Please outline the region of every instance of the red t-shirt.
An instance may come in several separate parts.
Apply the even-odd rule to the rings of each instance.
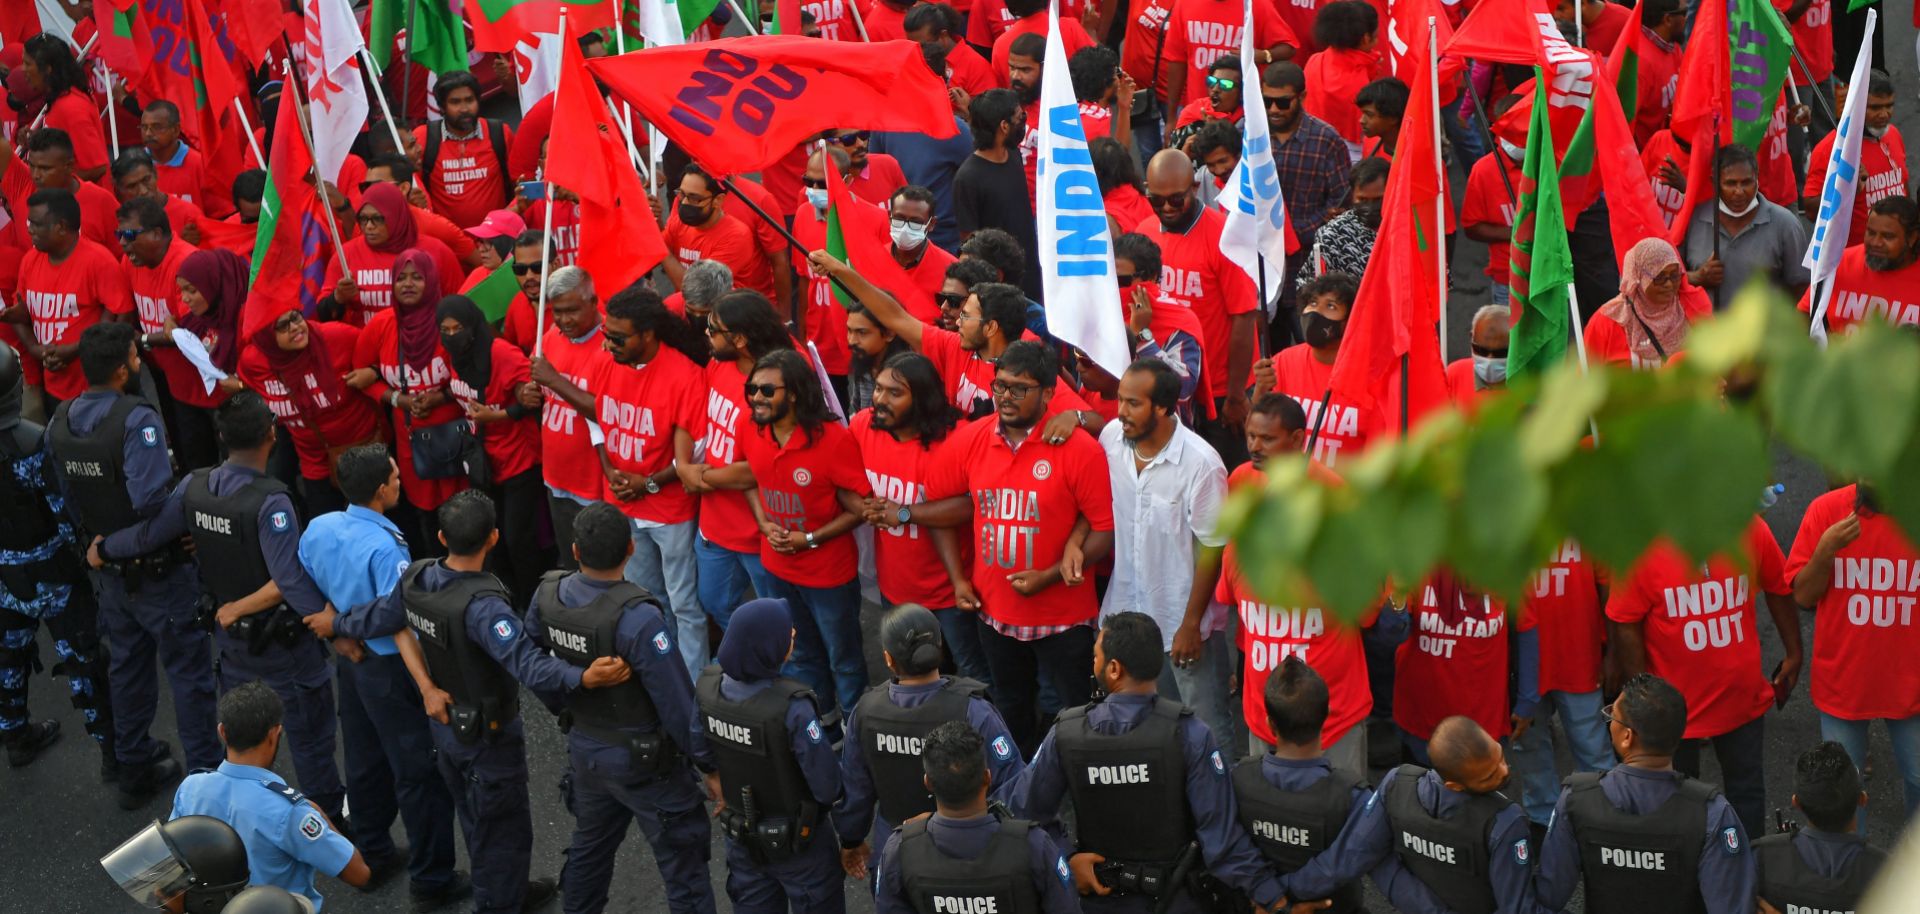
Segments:
[[[577,260],[580,244],[580,222],[576,204],[566,200],[540,200],[531,205],[525,213],[525,224],[531,229],[545,229],[546,211],[550,205],[553,209],[552,234],[552,245],[555,257],[562,266],[574,265]]]
[[[1186,306],[1198,316],[1207,339],[1204,372],[1209,377],[1209,395],[1216,398],[1225,396],[1231,384],[1244,388],[1251,383],[1251,370],[1245,378],[1227,379],[1228,352],[1243,341],[1232,340],[1231,317],[1257,311],[1260,298],[1251,278],[1221,251],[1220,238],[1226,219],[1220,211],[1210,208],[1203,210],[1194,225],[1184,233],[1166,232],[1157,217],[1143,221],[1133,230],[1145,235],[1160,247],[1162,258],[1160,303]]]
[[[1110,137],[1112,133],[1112,112],[1107,106],[1083,101],[1078,104],[1083,131],[1088,142],[1101,137]]]
[[[1644,146],[1653,135],[1667,127],[1677,88],[1683,48],[1677,43],[1666,46],[1643,27],[1643,33],[1638,47],[1637,68],[1637,108],[1632,127],[1636,140]]]
[[[734,361],[716,359],[705,366],[706,420],[702,444],[702,463],[715,468],[725,467],[745,459],[740,446],[741,439],[752,433],[750,409],[745,399],[744,385],[747,379]],[[701,495],[699,517],[701,533],[709,542],[735,552],[758,553],[761,535],[745,493],[739,490],[716,489]]]
[[[1609,2],[1604,4],[1598,17],[1592,24],[1585,26],[1584,35],[1586,48],[1604,57],[1611,54],[1622,32],[1629,24],[1638,22],[1638,9],[1615,3]],[[1817,0],[1822,3],[1828,0]]]
[[[508,480],[533,468],[539,461],[539,427],[536,419],[529,415],[518,419],[509,418],[487,423],[475,423],[495,482]],[[448,390],[460,405],[476,403],[504,410],[516,402],[518,387],[530,381],[530,363],[526,355],[511,342],[496,337],[491,341],[490,356],[491,371],[484,391],[477,391],[454,373],[449,380]]]
[[[1109,216],[1122,227],[1121,231],[1125,232],[1147,220],[1156,218],[1152,208],[1141,191],[1130,185],[1122,184],[1107,192],[1103,198],[1104,207]]]
[[[142,334],[165,332],[167,319],[178,321],[188,311],[179,294],[176,278],[180,263],[195,251],[194,247],[176,238],[159,264],[153,267],[137,267],[129,261],[126,266],[128,286],[139,318],[139,329]],[[226,398],[217,388],[210,396],[199,373],[179,350],[171,345],[152,348],[145,354],[166,378],[167,389],[172,398],[189,406],[212,407]],[[210,354],[214,348],[211,341],[202,339]]]
[[[509,163],[497,161],[488,133],[497,126],[482,117],[478,122],[478,134],[471,139],[459,140],[444,135],[440,143],[437,163],[425,163],[430,172],[426,183],[431,208],[463,227],[480,225],[490,211],[504,206],[512,199],[506,175]],[[414,128],[413,138],[423,151],[427,144],[427,132],[432,124]],[[512,127],[502,124],[498,127],[506,132],[502,148],[511,149],[513,134]]]
[[[1641,157],[1664,223],[1670,227],[1678,217],[1685,204],[1685,192],[1665,182],[1661,177],[1661,169],[1669,158],[1684,176],[1689,170],[1690,152],[1679,146],[1670,130],[1661,129],[1642,144]]]
[[[1279,0],[1276,4],[1278,15],[1293,34],[1296,52],[1291,61],[1303,67],[1318,50],[1312,36],[1313,26],[1319,9],[1331,0]]]
[[[1847,720],[1904,719],[1920,713],[1920,676],[1913,675],[1909,666],[1920,652],[1920,626],[1914,619],[1916,601],[1920,601],[1920,554],[1896,521],[1882,512],[1860,513],[1860,535],[1834,555],[1831,586],[1816,604],[1810,691],[1816,708],[1825,713]],[[1785,566],[1785,576],[1790,582],[1806,568],[1822,535],[1828,528],[1856,511],[1857,487],[1848,485],[1816,497],[1806,510]]]
[[[976,46],[995,48],[999,39],[1019,21],[1007,8],[1004,0],[972,0],[970,13],[965,2],[956,5],[956,10],[968,16],[966,42]],[[1072,21],[1076,27],[1086,5],[1083,0],[1061,0],[1059,16],[1063,22]],[[995,69],[998,86],[1006,87],[1007,73],[1003,60]],[[1044,11],[1038,14],[1043,35],[1046,16]],[[1069,56],[1078,48],[1068,45]]]
[[[982,409],[991,410],[990,386],[996,370],[995,365],[980,356],[979,352],[963,349],[959,333],[928,324],[923,326],[920,350],[934,365],[945,383],[950,401],[964,416],[974,416]]]
[[[1482,392],[1476,389],[1473,359],[1469,357],[1455,360],[1447,364],[1444,370],[1444,379],[1449,398],[1455,405],[1470,414]]]
[[[825,371],[830,375],[845,375],[849,371],[850,359],[846,328],[846,312],[834,296],[830,280],[807,269],[802,277],[805,281],[804,289],[798,290],[805,319],[806,339],[815,344]],[[808,250],[824,250],[826,246],[826,225],[810,205],[803,201],[795,211],[791,229],[796,239]],[[806,264],[802,261],[796,265],[804,270]]]
[[[1647,361],[1632,350],[1623,324],[1597,310],[1589,320],[1583,333],[1589,360],[1596,363],[1626,364],[1635,369],[1656,369],[1665,364],[1660,360]],[[1682,294],[1680,301],[1686,312],[1689,323],[1696,321],[1711,310],[1711,300],[1705,296],[1697,294],[1691,295]],[[1669,352],[1666,359],[1670,360],[1679,353]]]
[[[80,209],[80,233],[82,237],[103,247],[117,257],[121,252],[114,234],[118,226],[117,211],[118,203],[114,195],[97,184],[74,178],[72,189]],[[13,214],[11,219],[0,227],[0,244],[23,249],[32,247],[25,227],[29,197],[39,189],[31,180],[29,167],[17,150],[11,153],[13,161],[0,179],[0,194]]]
[[[966,42],[958,42],[949,51],[947,59],[949,81],[951,85],[959,87],[966,91],[970,97],[999,86],[1000,80],[996,79],[988,61]]]
[[[772,299],[774,288],[770,266],[755,234],[746,223],[723,212],[717,222],[703,228],[690,227],[680,220],[677,208],[668,218],[663,235],[668,250],[685,266],[702,259],[719,261],[731,269],[736,287],[756,290]]]
[[[1316,53],[1304,66],[1308,89],[1304,103],[1307,113],[1327,123],[1352,146],[1357,147],[1363,139],[1358,108],[1354,100],[1361,89],[1376,78],[1388,75],[1383,57],[1358,49],[1328,48]]]
[[[1241,49],[1244,12],[1242,5],[1234,0],[1177,0],[1166,34],[1163,56],[1167,65],[1182,64],[1187,68],[1183,97],[1175,103],[1184,105],[1207,94],[1206,80],[1207,69],[1217,57],[1228,54],[1238,55]],[[1267,49],[1278,43],[1295,44],[1294,34],[1269,0],[1259,0],[1252,4],[1255,30],[1253,43],[1256,49]],[[1243,61],[1243,75],[1251,77],[1248,81],[1257,84],[1258,76],[1250,63]]]
[[[1342,455],[1357,455],[1384,430],[1378,412],[1334,400],[1328,402],[1328,413],[1311,456],[1331,468],[1337,468]],[[1286,394],[1301,404],[1306,413],[1309,430],[1319,423],[1320,405],[1330,385],[1333,366],[1318,361],[1307,344],[1301,343],[1287,348],[1273,358],[1276,381],[1275,392]]]
[[[1856,245],[1843,250],[1832,281],[1833,292],[1825,318],[1829,333],[1842,333],[1869,318],[1876,318],[1897,325],[1920,325],[1920,262],[1911,263],[1896,270],[1876,271],[1866,267],[1864,246]],[[1809,293],[1804,292],[1799,304],[1801,312],[1812,313]]]
[[[1606,635],[1599,589],[1606,577],[1583,552],[1579,544],[1569,539],[1555,550],[1551,561],[1535,573],[1522,610],[1536,626],[1540,652],[1540,692],[1589,693],[1601,688],[1602,650]]]
[[[1170,20],[1174,3],[1170,0],[1140,0],[1137,4],[1129,6],[1126,30],[1121,51],[1123,69],[1143,88],[1152,88],[1157,96],[1164,99],[1166,92],[1167,73],[1170,68],[1161,33]]]
[[[1430,737],[1435,726],[1448,716],[1463,715],[1472,719],[1496,739],[1504,738],[1511,730],[1508,678],[1511,660],[1505,606],[1485,595],[1469,599],[1444,572],[1425,582],[1410,601],[1411,633],[1396,651],[1393,709],[1394,722],[1423,742]],[[1527,631],[1532,622],[1522,618],[1517,629]],[[1443,601],[1453,604],[1443,612]]]
[[[61,129],[69,135],[73,149],[73,171],[80,172],[109,166],[109,148],[101,127],[102,112],[84,89],[75,88],[65,92],[53,100],[46,111],[44,126]]]
[[[871,41],[901,40],[907,38],[904,26],[905,10],[876,0],[861,5],[867,38]]]
[[[361,392],[376,402],[383,400],[389,391],[400,391],[405,380],[405,393],[417,395],[433,389],[446,389],[452,375],[449,359],[443,347],[436,341],[434,356],[423,370],[399,364],[398,330],[394,311],[390,308],[370,317],[356,344],[355,366],[374,368],[380,378]],[[466,420],[463,408],[450,398],[421,419],[410,419],[407,411],[396,408],[390,410],[403,491],[410,503],[423,510],[433,510],[469,484],[465,478],[423,479],[414,470],[410,430]]]
[[[881,153],[870,153],[866,165],[848,184],[848,189],[854,196],[867,201],[884,202],[890,200],[894,193],[909,184],[900,165],[894,156]]]
[[[1868,209],[1872,204],[1889,197],[1903,195],[1907,193],[1906,154],[1903,138],[1897,126],[1889,125],[1879,140],[1867,136],[1862,138],[1859,174],[1848,241],[1850,247],[1863,243]],[[1802,191],[1802,196],[1819,198],[1826,180],[1828,162],[1834,141],[1838,134],[1837,130],[1821,140],[1810,157],[1806,182]]]
[[[1740,559],[1717,554],[1704,565],[1688,562],[1678,550],[1665,542],[1654,545],[1611,591],[1606,610],[1608,619],[1623,624],[1641,623],[1648,670],[1672,683],[1685,697],[1689,716],[1685,739],[1721,736],[1762,716],[1773,700],[1773,690],[1763,671],[1756,617],[1762,606],[1757,590],[1776,595],[1790,593],[1783,557],[1766,523],[1756,516],[1747,527]]]
[[[302,478],[317,480],[328,479],[332,471],[327,460],[328,447],[368,441],[374,438],[379,420],[375,405],[357,391],[342,385],[340,399],[329,401],[319,389],[320,381],[310,373],[298,380],[314,393],[322,412],[318,418],[318,432],[293,401],[285,377],[274,370],[262,351],[249,345],[242,350],[237,374],[248,388],[258,392],[290,436],[298,456]],[[324,339],[336,378],[352,371],[360,329],[345,323],[309,321],[309,333]]]
[[[934,297],[944,285],[946,270],[958,259],[930,241],[923,246],[920,261],[905,271],[912,282],[914,295],[910,295],[894,292],[903,308],[917,319],[929,324],[936,322],[939,317],[939,308]]]
[[[850,5],[850,0],[804,0],[800,4],[801,9],[813,16],[820,29],[819,37],[829,40],[858,42],[862,40],[860,31],[854,20],[854,13]],[[798,23],[794,27],[797,35]]]
[[[398,254],[371,250],[363,235],[345,240],[343,250],[347,268],[352,270],[358,299],[346,307],[343,319],[358,326],[365,326],[375,314],[388,312],[392,305],[392,269]],[[416,239],[416,247],[434,259],[443,284],[451,284],[467,272],[447,246],[432,237],[422,234]],[[324,279],[325,293],[330,298],[343,275],[340,258],[329,258]]]
[[[162,192],[194,204],[220,219],[233,212],[230,189],[221,189],[212,184],[200,152],[188,147],[179,165],[172,165],[155,160],[157,188]]]
[[[1517,193],[1521,185],[1521,170],[1502,152],[1482,156],[1473,166],[1469,175],[1461,208],[1460,221],[1462,226],[1482,224],[1503,228],[1503,238],[1510,234],[1514,218],[1514,207],[1508,195],[1509,186]],[[1510,243],[1506,239],[1488,244],[1488,264],[1484,272],[1496,283],[1507,285],[1510,281]],[[1509,183],[1502,183],[1499,169],[1504,165]]]
[[[787,243],[783,234],[768,221],[755,213],[746,201],[750,201],[771,217],[778,219],[785,208],[776,204],[774,196],[758,182],[737,175],[730,178],[736,192],[723,195],[721,199],[725,213],[751,228],[764,257],[787,250]]]
[[[631,473],[649,475],[660,472],[675,461],[675,430],[683,431],[695,441],[706,431],[703,405],[704,383],[700,368],[679,351],[662,344],[654,359],[641,367],[623,365],[608,357],[600,360],[592,380],[608,459],[614,468]],[[680,524],[694,519],[695,500],[675,478],[662,484],[658,494],[644,494],[630,501],[620,501],[610,485],[602,485],[601,498],[631,517],[660,524]]]
[[[517,294],[509,304],[502,324],[501,337],[514,344],[525,353],[531,354],[537,334],[541,335],[552,329],[553,321],[550,309],[545,315],[540,327],[535,330],[536,306],[522,294]]]
[[[761,506],[769,521],[787,530],[815,531],[844,513],[837,494],[841,488],[862,496],[873,494],[864,471],[858,445],[847,429],[834,422],[826,422],[814,436],[797,428],[784,445],[775,443],[769,429],[757,426],[738,442],[752,470]],[[768,573],[792,585],[804,587],[835,587],[857,578],[858,554],[852,535],[840,535],[789,555],[779,554],[761,537],[760,557]]]
[[[27,308],[36,340],[43,346],[76,344],[85,329],[101,321],[107,313],[126,314],[134,308],[125,273],[117,258],[107,249],[82,237],[63,262],[55,266],[43,252],[30,249],[21,261],[16,297]],[[65,401],[82,393],[88,388],[77,356],[59,370],[44,373],[43,383],[46,394]]]
[[[1002,438],[998,418],[988,417],[954,432],[926,484],[930,501],[967,493],[973,504],[975,562],[969,579],[989,618],[1010,626],[1062,626],[1090,620],[1099,612],[1092,586],[1056,584],[1029,596],[1018,594],[1007,580],[1015,571],[1050,568],[1058,563],[1076,520],[1085,516],[1093,530],[1113,529],[1111,491],[1104,450],[1091,436],[1077,434],[1054,446],[1032,432],[1016,450]]]
[[[1793,48],[1802,58],[1815,82],[1824,81],[1834,73],[1834,48],[1832,28],[1832,0],[1813,0],[1798,21],[1790,25]],[[1799,66],[1790,66],[1788,72],[1796,86],[1810,85]],[[1774,0],[1774,7],[1783,12],[1792,6],[1793,0]]]
[[[541,459],[544,480],[548,486],[588,499],[597,499],[603,487],[603,474],[598,454],[592,444],[587,426],[573,407],[550,393],[545,397],[541,423]],[[596,392],[593,384],[599,373],[601,363],[612,360],[603,347],[603,337],[597,331],[580,343],[575,343],[555,328],[547,331],[542,346],[542,354],[564,378],[589,393]]]
[[[998,86],[1005,88],[1010,86],[1008,63],[1011,45],[1017,36],[1030,33],[1044,36],[1048,35],[1048,15],[1043,10],[1010,22],[992,41],[990,61],[992,72]],[[1061,41],[1068,57],[1094,43],[1078,20],[1071,17],[1063,10],[1060,15]],[[1004,3],[996,0],[985,0],[991,5],[997,6],[1001,12],[1005,12]]]
[[[1268,722],[1263,690],[1271,672],[1290,656],[1297,656],[1323,678],[1329,690],[1329,710],[1321,734],[1322,745],[1332,746],[1370,714],[1373,703],[1360,631],[1333,614],[1316,607],[1274,606],[1263,601],[1240,574],[1236,547],[1229,545],[1214,598],[1235,608],[1240,620],[1240,646],[1244,659],[1242,679],[1243,711],[1250,733],[1265,742],[1276,741]],[[1229,476],[1229,491],[1265,483],[1265,474],[1245,463]]]
[[[915,523],[874,530],[879,589],[889,604],[912,602],[930,607],[945,608],[956,604],[952,585],[932,540],[932,534]],[[921,439],[898,441],[891,433],[871,428],[871,410],[863,410],[854,416],[848,429],[859,446],[867,478],[875,494],[905,506],[927,501],[927,483],[940,452],[945,448],[948,438],[926,447]]]

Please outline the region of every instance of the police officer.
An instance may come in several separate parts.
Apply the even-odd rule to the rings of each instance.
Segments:
[[[346,787],[353,814],[349,827],[354,841],[379,873],[404,854],[410,874],[409,894],[416,910],[427,910],[471,896],[473,884],[455,867],[454,800],[434,763],[433,742],[419,692],[400,655],[395,636],[405,629],[404,613],[395,612],[377,625],[369,605],[394,591],[411,562],[407,545],[397,526],[383,515],[401,502],[400,474],[385,445],[371,444],[345,450],[335,463],[335,480],[350,507],[314,518],[300,538],[300,561],[330,605],[305,619],[313,632],[335,643],[341,741],[344,745]],[[397,847],[390,833],[396,816],[402,821],[410,847]]]
[[[335,762],[335,704],[328,674],[328,649],[302,624],[301,617],[319,612],[326,603],[297,558],[301,527],[285,485],[265,474],[275,437],[274,416],[259,394],[242,390],[229,397],[216,411],[215,427],[230,456],[220,467],[196,470],[178,484],[160,511],[148,519],[109,535],[100,547],[114,556],[149,553],[185,535],[192,538],[202,595],[202,613],[212,612],[217,649],[216,682],[223,691],[245,682],[265,681],[286,706],[288,742],[300,787],[331,819],[339,820],[345,794]]]
[[[524,732],[518,711],[519,685],[524,684],[550,706],[558,706],[573,690],[614,687],[628,680],[631,671],[621,659],[603,656],[582,669],[544,654],[523,634],[521,621],[509,604],[505,585],[484,570],[487,555],[500,540],[493,501],[478,490],[458,492],[438,509],[439,537],[449,556],[413,562],[395,591],[373,604],[369,626],[382,631],[403,608],[410,635],[396,640],[423,698],[441,774],[454,798],[472,864],[476,914],[502,914],[534,909],[557,894],[551,877],[529,880],[531,833]]]
[[[1329,847],[1356,817],[1372,793],[1351,774],[1332,767],[1322,748],[1321,735],[1330,704],[1328,684],[1298,655],[1289,656],[1269,676],[1264,691],[1267,720],[1276,740],[1271,752],[1244,760],[1234,767],[1231,778],[1240,822],[1256,847],[1281,876],[1283,889],[1289,874],[1300,870]],[[1327,897],[1329,914],[1352,914],[1363,911],[1362,886],[1357,879],[1336,887]],[[1300,895],[1288,889],[1289,897],[1313,897]]]
[[[724,802],[715,814],[728,840],[727,892],[736,913],[747,914],[842,914],[845,909],[844,879],[828,810],[841,793],[840,769],[820,723],[814,695],[805,685],[779,674],[792,649],[795,630],[785,599],[756,599],[733,612],[714,663],[703,670],[696,687],[708,743],[719,770]]]
[[[1790,911],[1854,911],[1886,858],[1886,853],[1868,846],[1856,830],[1858,812],[1867,801],[1858,772],[1842,744],[1827,740],[1807,750],[1797,759],[1792,803],[1808,821],[1810,827],[1787,834],[1770,835],[1752,842],[1758,875],[1758,895],[1763,905],[1772,907],[1774,913]]]
[[[1564,909],[1578,880],[1585,879],[1586,909],[1590,914],[1688,912],[1742,914],[1754,910],[1756,871],[1743,826],[1726,799],[1713,787],[1675,772],[1672,758],[1681,745],[1688,714],[1685,697],[1667,681],[1645,672],[1627,681],[1615,702],[1605,710],[1611,743],[1620,763],[1604,774],[1578,773],[1568,779],[1555,808],[1543,847],[1536,881],[1540,904],[1551,909]]]
[[[1459,914],[1531,914],[1535,910],[1530,868],[1529,825],[1522,808],[1501,791],[1511,778],[1500,744],[1469,717],[1451,716],[1438,723],[1427,743],[1434,770],[1404,764],[1382,783],[1329,848],[1285,880],[1290,898],[1323,898],[1367,872],[1398,911],[1450,910]]]
[[[925,734],[921,756],[925,788],[932,793],[936,807],[931,817],[906,824],[888,839],[876,864],[875,914],[958,914],[962,912],[1010,914],[1079,914],[1081,906],[1064,857],[1049,834],[1029,822],[1004,816],[988,805],[988,794],[994,779],[986,763],[989,742],[964,719],[943,722]]]
[[[133,325],[105,321],[84,330],[78,353],[89,390],[59,406],[49,425],[51,451],[67,495],[66,507],[76,522],[77,541],[89,543],[88,561],[105,631],[117,655],[109,668],[121,808],[137,809],[182,772],[166,744],[148,733],[156,714],[155,660],[164,663],[172,693],[177,729],[187,763],[193,769],[217,765],[222,754],[215,730],[215,692],[210,636],[199,620],[198,584],[180,539],[147,553],[115,553],[99,540],[156,514],[165,504],[172,485],[164,425],[155,409],[126,391],[141,370]]]
[[[39,662],[33,634],[44,620],[59,660],[54,671],[68,675],[73,705],[82,712],[87,732],[102,746],[102,772],[109,781],[118,776],[111,745],[112,717],[107,705],[106,651],[98,636],[96,605],[74,545],[74,532],[64,512],[64,498],[51,471],[42,426],[21,419],[24,380],[18,353],[0,341],[0,516],[6,519],[0,526],[0,727],[11,768],[28,765],[60,736],[58,720],[31,721],[28,712],[28,683]]]
[[[1210,731],[1182,705],[1158,696],[1156,682],[1164,663],[1161,634],[1152,617],[1125,611],[1104,616],[1093,650],[1095,686],[1105,697],[1062,713],[1029,765],[1005,794],[1014,815],[1039,821],[1056,821],[1062,801],[1072,797],[1078,842],[1069,860],[1074,882],[1088,910],[1141,911],[1191,911],[1200,908],[1189,889],[1190,880],[1206,871],[1269,910],[1282,896],[1277,882],[1239,827],[1226,766]]]
[[[221,914],[231,900],[244,892],[250,877],[247,850],[240,835],[228,823],[207,815],[184,815],[165,822],[154,821],[99,860],[113,882],[144,908],[180,911],[186,914]]]
[[[833,813],[842,848],[842,864],[850,875],[867,878],[868,834],[890,835],[896,824],[934,810],[920,758],[925,738],[934,728],[949,721],[961,721],[979,732],[996,787],[1010,785],[1025,766],[999,713],[989,701],[985,684],[967,678],[941,676],[938,670],[943,651],[942,628],[933,612],[916,604],[903,604],[883,617],[879,629],[883,658],[894,678],[866,692],[849,716],[841,763],[845,794]]]
[[[313,882],[316,869],[356,887],[365,885],[371,874],[362,856],[345,837],[337,832],[323,811],[272,772],[282,735],[283,702],[264,682],[253,681],[227,692],[219,702],[219,731],[228,755],[216,770],[196,772],[182,782],[175,796],[173,816],[209,815],[231,825],[244,841],[251,882],[277,886],[308,898],[318,912],[323,901]]]
[[[637,819],[652,848],[667,892],[668,910],[680,914],[711,911],[715,907],[709,876],[711,833],[702,790],[719,800],[719,780],[704,738],[691,682],[677,655],[659,603],[644,589],[623,579],[623,568],[634,547],[628,518],[608,503],[599,502],[583,507],[573,523],[572,550],[580,572],[549,571],[535,590],[526,625],[535,643],[571,665],[584,668],[600,657],[623,658],[636,676],[614,687],[570,694],[562,718],[567,721],[570,768],[563,790],[577,822],[562,873],[566,914],[596,914],[606,908],[616,854],[631,822]],[[704,784],[698,785],[689,764],[701,770]]]

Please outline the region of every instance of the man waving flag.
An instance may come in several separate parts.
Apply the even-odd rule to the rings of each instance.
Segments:
[[[1267,120],[1264,116],[1246,118],[1243,124],[1243,147],[1240,161],[1229,176],[1218,201],[1227,214],[1220,241],[1221,252],[1248,274],[1261,291],[1263,308],[1270,319],[1275,295],[1279,290],[1287,248],[1287,215],[1281,186],[1278,181]],[[1255,60],[1252,21],[1252,0],[1243,3],[1247,27],[1242,29],[1241,61]]]

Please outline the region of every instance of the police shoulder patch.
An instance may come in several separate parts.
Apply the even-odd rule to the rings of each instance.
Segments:
[[[291,523],[289,514],[285,511],[276,511],[271,514],[269,518],[270,528],[277,533],[282,533],[286,532],[290,529]]]
[[[1070,872],[1065,856],[1060,856],[1056,858],[1056,872],[1063,885],[1069,888],[1073,887]]]
[[[515,629],[511,621],[503,618],[496,621],[492,628],[493,633],[498,640],[502,642],[510,641],[515,633]]]
[[[1213,766],[1217,774],[1224,774],[1226,769],[1221,753],[1217,748],[1210,755]]]
[[[657,653],[664,655],[671,650],[671,643],[666,632],[662,631],[657,633],[652,639],[652,643]]]
[[[1730,825],[1722,830],[1722,849],[1729,856],[1737,855],[1741,849],[1741,841],[1737,827]]]
[[[398,572],[403,575],[409,568],[411,564],[410,560],[406,558],[403,558],[397,561],[396,566]]]
[[[1013,750],[1010,739],[1005,735],[999,735],[992,741],[991,747],[996,757],[1004,761],[1011,758]]]
[[[309,811],[301,819],[298,826],[300,834],[308,841],[316,841],[326,833],[326,825],[317,812]]]
[[[157,447],[160,441],[158,430],[156,426],[145,426],[140,429],[140,436],[142,444],[147,447]]]
[[[818,719],[810,721],[806,726],[805,732],[810,742],[819,743],[823,740],[823,732]]]
[[[1524,866],[1528,863],[1529,855],[1528,839],[1524,838],[1520,838],[1515,841],[1512,849],[1515,862],[1520,865]]]

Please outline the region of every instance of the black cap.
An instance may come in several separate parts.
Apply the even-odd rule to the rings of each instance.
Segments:
[[[160,825],[160,832],[170,848],[191,873],[192,881],[186,892],[185,907],[187,914],[218,914],[232,897],[247,885],[250,875],[245,846],[234,829],[217,818],[201,815],[188,815],[171,820]]]

